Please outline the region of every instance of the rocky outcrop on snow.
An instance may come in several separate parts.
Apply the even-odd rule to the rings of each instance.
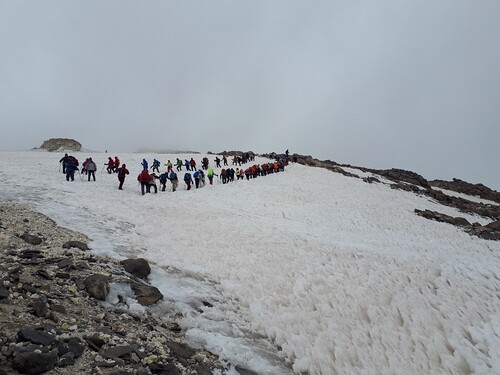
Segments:
[[[483,199],[490,200],[495,202],[500,203],[500,193],[494,190],[493,190],[482,184],[474,184],[455,178],[451,181],[437,180],[430,181],[430,184],[435,187],[454,191],[472,196],[478,196]]]
[[[110,300],[109,294],[114,284],[129,284],[138,302],[144,306],[155,304],[164,297],[158,289],[148,284],[147,277],[150,267],[145,260],[128,260],[121,263],[111,259],[97,256],[88,251],[88,237],[56,226],[53,221],[42,215],[13,204],[0,204],[0,374],[32,374],[55,373],[63,375],[84,374],[208,374],[222,367],[215,356],[203,350],[190,349],[184,342],[183,333],[176,322],[157,317],[146,307],[142,311],[132,310],[127,306],[130,299],[120,295],[114,300]]]
[[[428,219],[446,223],[460,227],[464,230],[471,235],[477,236],[484,239],[491,240],[500,240],[500,220],[496,221],[484,226],[478,223],[469,224],[469,221],[464,218],[460,217],[454,217],[441,213],[435,211],[427,210],[422,211],[415,208],[415,213],[418,215]]]
[[[51,138],[51,139],[44,141],[40,148],[41,149],[46,150],[51,152],[58,151],[58,152],[63,151],[81,151],[82,145],[77,141],[73,139],[63,138]]]

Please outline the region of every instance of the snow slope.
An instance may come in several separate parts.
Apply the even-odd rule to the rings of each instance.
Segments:
[[[117,176],[97,173],[97,182],[80,181],[66,182],[57,169],[61,155],[29,152],[4,153],[0,154],[0,199],[27,203],[64,225],[86,233],[92,238],[94,251],[118,257],[143,256],[158,266],[153,278],[167,298],[158,309],[181,312],[188,337],[193,345],[203,345],[231,362],[264,374],[308,373],[313,374],[500,374],[500,243],[472,237],[453,226],[427,220],[414,214],[414,208],[434,210],[485,224],[489,219],[463,214],[452,208],[439,205],[428,198],[392,189],[382,184],[369,184],[318,168],[290,165],[284,173],[224,185],[218,184],[191,191],[168,192],[140,196],[136,179],[143,156],[151,162],[153,155],[131,154],[119,155],[131,172],[122,191],[117,191]],[[91,154],[101,167],[109,155]],[[164,163],[177,155],[154,155]],[[88,155],[76,154],[80,162]],[[198,162],[205,155],[193,155]],[[179,155],[182,160],[192,155]]]

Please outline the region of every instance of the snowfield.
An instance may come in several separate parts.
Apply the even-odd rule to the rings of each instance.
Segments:
[[[414,209],[428,209],[486,224],[490,219],[465,214],[413,193],[391,189],[385,184],[371,184],[322,169],[290,164],[285,172],[224,185],[219,183],[188,191],[180,180],[178,192],[167,191],[141,196],[136,179],[143,156],[151,163],[154,156],[163,163],[193,157],[199,164],[203,155],[163,155],[117,154],[130,170],[122,191],[117,190],[117,177],[97,170],[95,182],[82,181],[77,174],[74,182],[66,182],[63,174],[58,172],[60,154],[41,152],[0,152],[0,200],[24,203],[53,218],[59,224],[84,233],[92,239],[91,246],[96,253],[122,258],[133,256],[144,257],[156,266],[152,279],[166,297],[156,309],[166,315],[181,313],[189,342],[194,346],[204,346],[234,364],[264,374],[500,374],[500,243],[472,237],[454,226],[427,220],[414,214]],[[81,162],[90,155],[100,169],[111,154],[93,153],[73,153]],[[215,155],[208,155],[212,167]],[[233,367],[226,373],[236,373]]]

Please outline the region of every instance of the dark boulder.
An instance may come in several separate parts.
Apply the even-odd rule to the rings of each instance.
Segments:
[[[80,241],[67,241],[61,246],[64,248],[68,249],[73,248],[77,248],[83,251],[87,251],[90,250],[87,244],[84,243]]]
[[[500,233],[500,220],[498,220],[493,222],[492,222],[486,225],[486,227],[491,229],[495,231],[499,231]]]
[[[148,263],[145,259],[141,258],[134,259],[127,259],[120,262],[124,266],[124,270],[135,276],[139,278],[145,278],[151,273],[151,269]]]
[[[22,239],[26,242],[32,245],[37,245],[41,243],[42,243],[43,239],[35,235],[27,234],[23,234],[19,237]]]
[[[157,302],[163,298],[162,293],[155,287],[144,284],[132,282],[131,287],[134,292],[137,299],[140,304],[144,306],[148,306],[153,304]]]
[[[91,296],[95,298],[100,300],[105,301],[110,289],[109,281],[109,277],[104,275],[98,274],[93,274],[85,279],[84,283],[87,293]]]
[[[32,374],[36,375],[45,373],[55,368],[55,366],[58,361],[58,357],[56,351],[51,351],[47,353],[31,352],[20,352],[16,353],[12,362],[12,367],[17,371],[22,374]]]
[[[55,336],[50,333],[31,327],[25,327],[18,332],[17,335],[20,341],[26,342],[30,342],[34,344],[37,344],[46,346],[52,344],[56,340]]]

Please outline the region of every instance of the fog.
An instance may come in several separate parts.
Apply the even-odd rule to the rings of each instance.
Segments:
[[[143,148],[205,151],[244,150],[300,153],[344,163],[377,168],[395,167],[413,170],[428,178],[460,178],[500,190],[500,21],[500,2],[496,1],[305,1],[178,1],[0,1],[0,150],[22,150],[40,146],[44,140],[54,137],[76,138],[85,148],[97,151],[126,152]]]

